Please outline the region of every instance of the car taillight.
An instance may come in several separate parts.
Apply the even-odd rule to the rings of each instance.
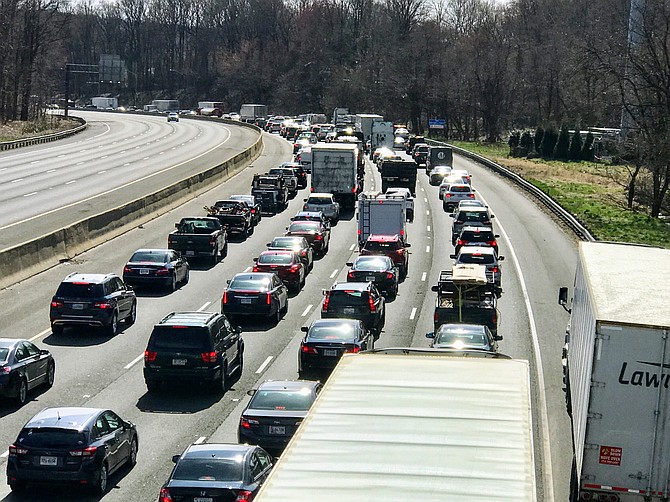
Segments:
[[[312,185],[310,188],[310,192],[314,192],[314,188]]]
[[[52,309],[53,308],[63,307],[64,305],[63,301],[57,300],[52,300],[51,305]]]
[[[211,247],[214,247],[216,244],[216,238],[214,237],[210,237],[209,243]]]
[[[438,313],[437,308],[434,312],[434,323],[437,323],[438,319]]]
[[[252,270],[254,272],[258,272],[259,270],[257,266],[254,266]]]
[[[253,493],[251,491],[245,490],[240,490],[235,501],[236,502],[248,502],[252,500]]]
[[[462,246],[468,243],[467,242],[467,241],[460,239],[458,239],[457,244],[457,246]]]
[[[330,292],[327,292],[323,302],[322,305],[322,311],[327,311],[328,309],[330,298]]]
[[[218,352],[214,351],[210,351],[212,352],[205,352],[201,353],[201,358],[204,363],[215,363],[217,362]]]
[[[157,352],[145,350],[144,354],[144,358],[145,362],[149,362],[150,363],[155,361],[157,356]]]
[[[345,351],[345,353],[356,353],[360,352],[360,347],[356,346],[348,348]]]
[[[396,253],[400,255],[404,253],[405,249],[404,251],[404,248],[403,248],[396,250]]]
[[[352,193],[356,193],[357,187],[353,186],[355,187],[352,187],[351,191]]]
[[[307,250],[301,250],[301,255],[302,257],[306,257],[307,255]]]
[[[487,241],[486,240],[486,244],[489,246],[496,246],[497,244],[496,240],[494,239],[495,240]]]
[[[240,425],[241,427],[246,429],[250,429],[252,425],[259,425],[260,422],[258,420],[246,418],[247,417],[241,417],[240,420]]]
[[[71,456],[78,457],[90,457],[94,456],[97,450],[97,447],[93,446],[92,446],[81,449],[73,450],[69,451],[69,455]]]
[[[301,352],[305,354],[317,354],[317,352],[316,348],[312,347],[307,345],[301,344]]]
[[[354,273],[352,272],[348,272],[347,277],[349,279],[354,279],[355,277]]]
[[[299,264],[293,264],[289,269],[290,272],[297,272],[299,270],[300,266]]]
[[[256,209],[252,209],[251,212],[253,214],[257,213],[256,212]]]
[[[173,500],[171,496],[168,488],[161,488],[159,495],[159,497],[158,502],[173,502]]]
[[[447,198],[451,197],[451,194],[450,193],[446,193],[445,192],[444,197]]]
[[[375,313],[377,309],[376,308],[373,298],[370,296],[368,296],[368,300],[370,311],[371,313]]]
[[[227,291],[224,291],[222,298],[222,305],[225,304],[227,304],[228,301],[227,296]]]
[[[497,324],[497,310],[493,312],[492,321],[495,324]]]
[[[166,267],[155,270],[156,271],[156,275],[167,275],[171,273],[171,271]]]
[[[323,236],[319,234],[318,233],[315,237],[315,241],[316,240],[318,241],[323,240]]]
[[[387,273],[386,278],[388,279],[392,279],[394,277],[393,273],[389,273],[391,272]]]
[[[9,448],[9,455],[24,455],[28,453],[28,451],[26,448],[22,448],[15,445],[11,445]]]
[[[128,266],[126,266],[128,265],[124,266],[123,272],[124,274],[128,273],[132,273],[132,269]]]
[[[470,194],[467,194],[469,198],[470,198],[474,199],[474,194],[472,193],[468,193]]]
[[[107,302],[96,302],[94,305],[95,308],[106,309],[112,309],[113,307],[113,305]]]
[[[0,366],[0,374],[7,374],[11,372],[11,367],[9,366]]]
[[[272,297],[271,293],[267,292],[269,293],[266,293],[266,303],[267,305],[271,305],[271,301]]]
[[[495,265],[492,269],[493,274],[494,273],[498,273],[499,272],[499,268],[496,266]]]

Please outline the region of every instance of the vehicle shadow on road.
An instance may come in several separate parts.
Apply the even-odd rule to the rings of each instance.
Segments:
[[[222,395],[213,391],[204,384],[198,387],[191,385],[180,385],[164,386],[160,391],[153,393],[146,393],[140,397],[136,404],[137,409],[142,412],[149,413],[192,414],[209,408],[222,400]],[[234,391],[234,388],[229,388],[227,392]]]
[[[0,418],[10,415],[20,410],[23,407],[13,400],[0,401]],[[32,401],[36,401],[40,396],[51,389],[45,385],[41,385],[36,388],[30,390],[27,395],[27,400],[26,405]]]
[[[104,333],[102,329],[90,328],[65,328],[64,333],[59,335],[49,334],[43,341],[43,345],[54,346],[88,347],[91,346],[101,345],[113,338]],[[116,336],[123,336],[126,326],[120,322],[119,327],[119,331]]]

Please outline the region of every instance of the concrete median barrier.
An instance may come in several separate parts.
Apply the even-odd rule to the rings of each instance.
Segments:
[[[258,140],[246,150],[223,162],[157,191],[119,206],[84,219],[65,227],[0,252],[0,288],[5,288],[73,257],[126,232],[180,205],[197,195],[225,181],[248,165],[259,156],[263,146],[262,135],[256,126],[237,122],[233,125],[252,128],[259,132]]]

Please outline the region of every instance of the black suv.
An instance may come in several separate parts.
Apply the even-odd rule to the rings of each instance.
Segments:
[[[137,460],[138,438],[136,427],[133,423],[124,421],[112,410],[75,407],[45,408],[28,421],[19,434],[16,440],[9,448],[7,467],[8,484],[13,491],[23,491],[28,483],[62,483],[69,482],[89,485],[98,495],[106,492],[109,475],[124,465],[134,466]]]
[[[243,364],[244,341],[240,335],[241,331],[239,327],[233,327],[224,314],[204,312],[178,312],[169,314],[154,326],[144,356],[144,379],[149,392],[158,391],[163,382],[199,381],[211,384],[215,391],[223,393],[227,390],[233,376],[241,376]]]
[[[50,319],[52,331],[54,335],[62,334],[64,327],[68,325],[74,326],[78,325],[103,327],[108,335],[112,336],[116,334],[119,328],[118,323],[123,320],[127,326],[134,323],[136,319],[137,303],[135,292],[128,286],[115,274],[92,274],[72,273],[63,280],[52,299],[50,307]]]
[[[380,334],[385,323],[385,300],[372,282],[347,282],[345,283],[335,283],[330,290],[324,291],[325,297],[322,304],[321,318],[342,318],[357,319],[363,322],[366,328],[374,332],[376,336]]]

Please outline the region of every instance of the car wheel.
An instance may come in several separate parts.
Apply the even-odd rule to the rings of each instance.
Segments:
[[[241,378],[243,371],[244,364],[244,360],[243,349],[239,349],[241,350],[238,350],[238,357],[236,375],[237,373],[237,381]]]
[[[448,207],[447,205],[443,203],[442,208],[443,206],[443,211],[446,212],[448,212]]]
[[[187,268],[182,284],[184,285],[188,284],[188,283],[190,279],[190,270],[191,269]]]
[[[51,326],[52,334],[57,336],[62,335],[64,330],[64,326],[62,325],[57,325],[55,324]]]
[[[223,250],[221,254],[221,258],[225,258],[227,256],[228,252],[228,243],[226,240],[226,242],[224,245]]]
[[[287,298],[283,308],[280,311],[282,316],[287,314],[288,310],[288,296]]]
[[[52,362],[50,362],[47,369],[46,378],[46,385],[49,389],[53,386],[55,378],[55,364]]]
[[[210,259],[212,266],[216,265],[219,260],[219,252],[218,245],[217,245],[214,250],[213,256]]]
[[[155,393],[160,391],[161,387],[161,381],[157,380],[146,380],[146,384],[147,390],[150,393]]]
[[[11,491],[15,493],[24,493],[27,487],[27,483],[23,481],[12,481],[8,483]]]
[[[101,467],[97,477],[93,484],[93,490],[95,494],[101,495],[105,494],[107,490],[108,474],[108,470],[107,466],[104,462]]]
[[[221,375],[219,379],[214,382],[214,392],[224,394],[228,388],[228,368],[227,364],[224,364],[221,371]]]
[[[125,322],[128,326],[132,325],[136,322],[137,312],[137,303],[133,301],[129,315],[126,317]]]
[[[108,336],[114,336],[117,334],[118,328],[118,315],[115,311],[110,322],[106,327],[105,329]]]
[[[169,285],[168,284],[168,289],[172,292],[176,291],[177,287],[177,282],[176,273],[177,272],[173,273],[171,277],[171,281]]]
[[[128,458],[127,463],[131,468],[135,466],[137,463],[137,455],[138,447],[137,440],[138,439],[134,438],[131,442],[130,450]]]
[[[17,403],[22,406],[27,402],[28,387],[27,382],[23,377],[19,383],[19,386],[17,391],[16,398]]]

